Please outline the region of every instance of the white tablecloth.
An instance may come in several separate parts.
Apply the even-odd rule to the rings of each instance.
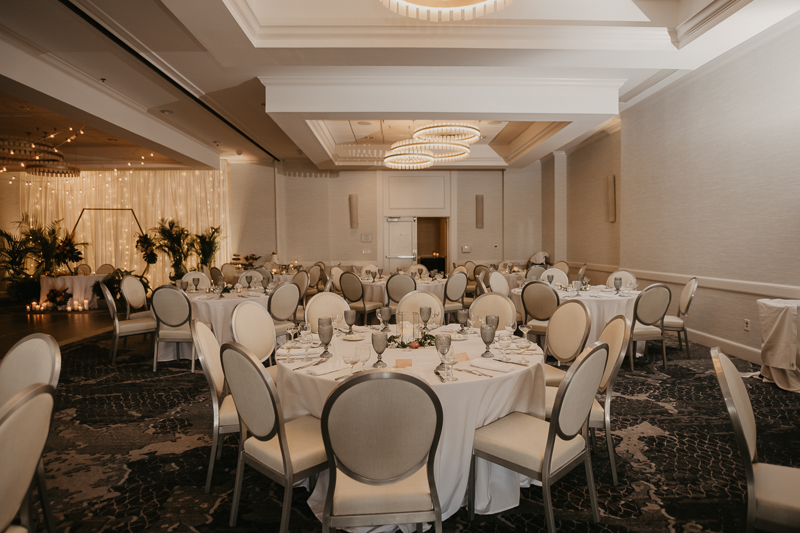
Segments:
[[[762,363],[761,374],[767,379],[775,382],[780,388],[795,392],[800,392],[800,372],[797,367],[800,363],[800,346],[798,346],[798,330],[800,330],[798,307],[800,300],[760,299],[757,301],[762,333],[762,344],[761,355]]]
[[[506,279],[508,283],[510,289],[519,288],[519,282],[525,280],[525,272],[517,272],[513,273],[503,273],[503,275]]]
[[[458,382],[442,383],[432,371],[440,362],[434,348],[423,348],[416,350],[387,350],[382,358],[391,368],[397,359],[409,359],[413,361],[412,373],[423,377],[436,393],[442,403],[444,418],[442,435],[435,461],[435,475],[444,520],[453,515],[466,503],[466,493],[474,430],[516,411],[526,412],[538,417],[544,418],[545,386],[542,355],[538,354],[527,357],[531,364],[528,368],[514,366],[512,371],[506,374],[493,372],[496,376],[492,378],[477,377],[463,372],[455,372]],[[368,333],[362,341],[352,342],[337,339],[331,344],[335,363],[345,369],[326,376],[310,376],[303,370],[295,372],[290,369],[301,365],[280,363],[278,370],[278,388],[286,420],[309,414],[320,418],[325,400],[338,383],[335,378],[350,371],[341,360],[341,354],[360,345],[370,345],[370,337]],[[519,487],[527,485],[528,480],[503,467],[478,460],[476,471],[476,511],[480,514],[497,513],[519,505]],[[321,519],[328,482],[328,475],[325,471],[320,477],[314,492],[307,501],[313,512]],[[458,353],[465,352],[472,358],[479,357],[485,348],[478,335],[470,335],[467,340],[452,343]],[[366,367],[369,367],[377,358],[374,352]],[[405,525],[403,531],[413,531],[414,525]],[[454,330],[455,326],[446,326],[443,330]],[[466,362],[457,366],[467,366]]]
[[[388,306],[388,296],[386,292],[386,279],[374,282],[362,281],[366,301],[380,302]],[[416,286],[419,291],[429,292],[436,296],[440,301],[444,302],[444,293],[446,280],[441,280],[429,282],[419,281],[418,279]]]
[[[46,297],[51,289],[62,289],[66,287],[71,294],[73,299],[77,301],[80,305],[84,305],[84,301],[88,300],[90,309],[97,308],[97,299],[92,291],[92,287],[96,281],[100,281],[104,279],[105,275],[88,275],[84,276],[62,276],[56,277],[40,276],[40,298],[39,303],[42,304],[47,301]]]

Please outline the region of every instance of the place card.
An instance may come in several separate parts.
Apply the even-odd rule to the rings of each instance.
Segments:
[[[457,354],[458,360],[458,362],[466,362],[470,360],[470,359],[467,353],[466,352],[462,352],[462,353]]]
[[[412,359],[396,359],[395,364],[396,368],[405,368],[412,367],[413,364]]]

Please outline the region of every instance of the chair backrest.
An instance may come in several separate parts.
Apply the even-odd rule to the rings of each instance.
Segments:
[[[660,324],[664,317],[671,301],[671,291],[665,284],[653,284],[644,289],[639,295],[636,300],[634,308],[634,320],[646,325],[653,325]]]
[[[521,297],[527,321],[527,316],[531,316],[534,319],[541,321],[549,320],[560,304],[558,293],[551,285],[544,281],[533,281],[525,285],[522,290]]]
[[[215,286],[220,282],[224,282],[226,281],[225,277],[222,273],[219,268],[213,266],[210,270],[210,278]]]
[[[474,281],[475,279],[475,271],[476,265],[474,262],[470,261],[466,261],[464,265],[465,268],[467,272],[468,278],[470,280]]]
[[[223,370],[240,418],[249,432],[259,440],[266,441],[283,432],[283,419],[276,387],[263,365],[247,348],[236,342],[222,344],[221,355]],[[282,450],[286,451],[286,439],[282,433],[279,438]],[[284,465],[286,456],[284,452]]]
[[[477,297],[470,306],[470,316],[473,315],[485,323],[485,317],[488,315],[495,315],[499,317],[500,321],[500,329],[504,324],[508,324],[512,321],[516,321],[516,308],[513,302],[506,296],[499,293],[487,293]]]
[[[191,321],[191,306],[188,298],[184,292],[177,288],[169,285],[165,285],[157,288],[153,293],[152,300],[152,308],[158,322],[170,327],[178,327]]]
[[[106,263],[97,268],[96,272],[94,273],[97,275],[106,275],[110,274],[114,272],[115,268],[113,265]]]
[[[198,288],[204,288],[212,286],[210,280],[204,273],[197,271],[192,271],[194,272],[189,272],[182,277],[182,281],[188,281],[190,284],[190,288],[193,284],[193,280],[198,278]]]
[[[565,362],[571,361],[583,351],[591,325],[591,319],[589,311],[582,302],[575,300],[570,300],[561,304],[549,319],[546,334],[546,342],[547,352],[560,361]]]
[[[488,283],[488,278],[490,271],[489,267],[483,264],[474,266],[474,278],[476,281],[479,279],[483,272],[486,272],[486,278],[484,278],[484,283]]]
[[[350,309],[350,307],[346,300],[337,294],[332,292],[321,292],[312,297],[308,302],[305,309],[305,321],[310,327],[312,333],[317,333],[319,324],[318,322],[319,318],[328,317],[333,317],[338,314],[343,314],[343,312]]]
[[[231,328],[234,340],[247,348],[262,362],[268,359],[276,348],[276,333],[273,320],[268,311],[256,302],[250,301],[244,301],[237,305],[232,314]]]
[[[275,320],[284,321],[291,320],[295,313],[298,305],[302,296],[299,286],[292,282],[280,284],[271,294],[268,301],[268,312]]]
[[[485,294],[489,292],[487,288],[486,283],[489,273],[489,269],[479,271],[476,276],[476,297]]]
[[[601,392],[612,389],[618,372],[623,362],[629,343],[631,331],[631,321],[623,315],[617,315],[608,322],[598,338],[598,341],[608,345],[608,358],[605,370],[598,390]]]
[[[48,437],[53,414],[54,402],[54,388],[41,382],[25,387],[0,406],[0,482],[0,530],[6,531],[20,508],[31,484]]]
[[[752,477],[752,462],[757,461],[757,433],[754,413],[747,389],[738,370],[731,361],[719,348],[715,347],[711,351],[713,365],[734,430],[748,477],[748,482]]]
[[[447,280],[445,287],[445,300],[455,302],[461,300],[465,293],[468,281],[466,272],[464,271],[453,272]]]
[[[195,319],[193,319],[190,326],[193,340],[199,361],[204,372],[210,389],[215,393],[217,400],[223,393],[225,382],[225,378],[221,363],[220,354],[220,346],[214,334],[206,324]]]
[[[263,277],[262,273],[256,269],[246,270],[239,276],[238,283],[243,286],[247,286],[247,276],[251,276],[251,280],[250,284],[251,288],[257,282],[262,281]]]
[[[435,489],[433,482],[433,464],[442,430],[443,418],[441,403],[429,385],[417,377],[407,374],[377,370],[368,370],[343,382],[329,396],[325,403],[321,418],[321,430],[332,477],[329,495],[334,487],[337,468],[355,480],[373,485],[389,484],[408,478],[424,466],[426,462],[430,488]],[[385,413],[392,413],[392,417],[386,417]]]
[[[394,273],[388,279],[386,285],[387,294],[389,301],[399,302],[406,294],[416,290],[416,282],[411,275],[404,273]]]
[[[434,325],[437,327],[443,324],[444,313],[444,309],[441,301],[436,296],[429,292],[415,290],[405,295],[398,304],[396,312],[399,315],[404,312],[419,312],[421,307],[431,307],[432,313],[431,318],[428,323],[429,326]],[[434,312],[438,312],[438,316],[434,317]]]
[[[85,263],[78,265],[79,266],[75,269],[77,273],[83,275],[90,275],[92,272],[91,266]]]
[[[570,367],[560,385],[554,402],[545,456],[545,461],[549,463],[549,456],[552,452],[555,436],[559,437],[564,440],[570,440],[581,433],[586,424],[597,391],[605,368],[608,355],[608,344],[596,342],[582,353],[577,361]]]
[[[584,276],[587,268],[587,264],[585,263],[584,263],[579,270],[578,276]]]
[[[276,262],[271,262],[264,263],[264,267],[271,271],[274,270],[279,271],[280,269],[280,265]]]
[[[136,309],[143,308],[147,309],[146,292],[144,286],[140,279],[133,276],[127,275],[121,280],[120,289],[130,308]]]
[[[468,278],[469,280],[469,276],[468,274],[465,266],[461,265],[460,266],[456,266],[451,273],[452,274],[454,274],[458,272],[463,272]]]
[[[512,267],[513,263],[514,262],[504,260],[499,263],[498,268],[499,271],[503,272],[508,270]]]
[[[345,299],[349,302],[355,302],[363,300],[364,292],[362,283],[358,276],[351,272],[343,272],[339,279],[342,293]]]
[[[210,281],[211,279],[211,273],[210,269],[207,265],[203,264],[199,266],[201,271]]]
[[[689,308],[694,297],[698,285],[698,281],[696,277],[691,278],[682,291],[679,303],[678,317],[685,317],[688,313]]]
[[[508,296],[509,294],[509,288],[508,281],[502,273],[498,271],[495,271],[490,273],[489,280],[489,284],[491,288],[492,292],[502,294]]]
[[[255,269],[253,269],[261,275],[262,286],[265,287],[274,279],[270,270],[263,266],[262,266]]]
[[[568,275],[570,269],[569,264],[565,261],[557,261],[553,266],[553,268],[561,270],[564,274]]]
[[[221,272],[225,278],[225,282],[233,284],[236,283],[237,278],[236,269],[233,265],[229,263],[224,263],[221,268]]]
[[[563,286],[569,284],[568,275],[561,270],[556,268],[551,268],[546,270],[541,274],[540,279],[547,282],[547,276],[552,274],[553,278],[553,284],[560,284]]]
[[[429,272],[428,268],[424,265],[420,264],[416,264],[411,266],[408,270],[409,273],[413,275],[416,271],[420,277],[430,273]]]
[[[114,322],[115,331],[118,330],[119,324],[119,318],[115,300],[114,300],[113,296],[108,288],[105,284],[101,282],[100,287],[105,301],[113,322]]]
[[[60,349],[54,338],[49,335],[40,333],[35,333],[25,337],[12,346],[0,363],[0,407],[17,393],[29,385],[37,383],[43,383],[56,388],[60,377],[61,365]]]
[[[340,278],[344,271],[338,266],[331,267],[331,280],[333,281],[333,285],[336,290],[341,292]]]
[[[318,263],[316,263],[310,267],[308,271],[309,281],[309,287],[316,288],[319,282],[321,274],[321,268]]]
[[[378,267],[376,265],[372,264],[368,264],[364,266],[363,266],[361,270],[362,275],[366,275],[369,272],[375,272],[377,276],[378,271]]]
[[[631,286],[635,286],[637,283],[636,277],[633,274],[626,270],[618,270],[609,275],[606,282],[606,286],[610,287],[614,287],[614,281],[616,277],[620,277],[622,280],[622,286],[623,288]]]
[[[526,280],[532,281],[541,279],[541,275],[546,269],[540,266],[536,265],[528,269],[526,273]]]
[[[300,270],[293,276],[292,281],[294,283],[300,288],[301,294],[302,299],[305,295],[309,286],[309,276],[308,272],[304,270]]]

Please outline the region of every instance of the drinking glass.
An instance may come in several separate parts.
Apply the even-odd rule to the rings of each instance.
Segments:
[[[343,356],[343,361],[350,366],[350,375],[352,376],[354,373],[354,367],[359,361],[359,355],[355,351],[351,353],[351,352],[347,351]]]
[[[252,276],[253,275],[248,275],[244,277],[247,283],[247,288],[249,289],[251,288]]]
[[[332,318],[330,317],[321,317],[319,318],[318,319],[318,327],[325,326],[332,326]]]
[[[507,357],[507,351],[512,345],[512,337],[508,336],[499,337],[498,344],[501,350],[502,356],[503,357],[498,360],[503,361],[507,361],[511,360]]]
[[[548,283],[552,285],[553,280],[554,278],[552,274],[548,274],[547,277],[547,279]]]
[[[614,280],[614,287],[616,290],[616,294],[619,294],[621,286],[622,286],[622,278],[620,277],[615,277]]]
[[[378,360],[373,364],[373,368],[384,368],[388,365],[382,361],[382,355],[387,347],[387,337],[386,333],[380,332],[375,332],[377,333],[372,333],[372,337],[371,337],[373,348],[376,352],[378,356]]]
[[[527,281],[526,279],[521,279],[523,280],[519,280],[518,283],[519,288],[522,289]]]
[[[391,331],[388,325],[391,318],[391,314],[392,312],[391,307],[383,307],[379,309],[378,314],[379,318],[384,326],[381,330],[383,332],[387,332],[387,333]]]
[[[189,286],[189,282],[185,280],[181,280],[180,283],[181,283],[181,287],[184,292],[187,291],[187,290]]]
[[[370,350],[369,346],[358,346],[355,351],[358,357],[359,362],[363,365],[361,371],[364,371],[366,363],[370,357]]]
[[[192,282],[194,286],[194,291],[192,291],[197,293],[200,280],[200,279],[196,277],[192,279]]]
[[[424,332],[428,332],[427,322],[431,319],[431,311],[432,313],[431,307],[421,307],[419,311],[419,315],[421,320],[423,320],[424,325],[423,330]]]
[[[469,309],[461,309],[457,311],[457,319],[461,327],[458,333],[465,336],[468,332],[465,327],[466,324],[469,318]]]
[[[321,358],[326,359],[330,358],[333,355],[327,350],[330,344],[333,336],[333,329],[332,325],[328,324],[326,325],[320,325],[318,328],[318,333],[320,341],[324,346],[324,349],[320,356]]]
[[[372,280],[373,284],[375,281],[377,276],[377,272],[375,271],[370,271],[370,273]]]
[[[510,336],[513,336],[517,328],[517,325],[515,320],[511,319],[505,325],[505,330],[510,333]]]
[[[335,327],[336,328],[335,335],[338,336],[340,332],[339,331],[340,326],[341,328],[341,323],[343,319],[343,316],[341,312],[337,312],[333,317],[332,323]]]
[[[487,315],[485,319],[485,324],[492,327],[496,330],[499,326],[499,316],[493,315]]]
[[[379,268],[378,271],[378,276],[382,278],[383,273],[383,269],[381,268]]]
[[[438,366],[437,366],[435,370],[440,372],[446,369],[443,358],[446,352],[450,349],[452,340],[451,335],[447,334],[437,334],[435,337],[435,346],[437,351],[442,359],[442,363]]]
[[[304,352],[302,361],[307,363],[308,359],[308,350],[310,349],[312,342],[312,337],[310,332],[301,332],[299,341],[302,347]]]
[[[347,310],[343,312],[345,322],[349,327],[348,335],[353,334],[352,326],[354,325],[356,318],[356,310]]]
[[[432,312],[432,318],[434,322],[434,326],[438,323],[437,319],[440,315],[440,313],[439,311],[434,309]]]
[[[459,380],[453,375],[453,366],[458,362],[458,358],[454,351],[451,347],[443,356],[442,354],[442,360],[446,366],[447,370],[447,376],[446,380],[450,382]]]
[[[481,354],[481,357],[488,358],[492,358],[494,357],[489,348],[494,339],[495,335],[495,329],[491,326],[487,325],[483,325],[480,329],[482,341],[486,344],[485,352]]]
[[[529,331],[531,330],[531,327],[526,324],[519,325],[519,329],[522,333],[522,337],[523,339],[527,339]]]

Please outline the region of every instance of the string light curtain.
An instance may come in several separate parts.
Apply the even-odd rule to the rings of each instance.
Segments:
[[[101,171],[81,172],[80,177],[49,179],[25,174],[21,186],[21,210],[46,224],[53,220],[62,219],[64,229],[71,231],[83,208],[133,208],[144,231],[154,227],[160,219],[174,219],[192,234],[200,233],[213,226],[222,226],[221,248],[215,257],[215,265],[220,266],[231,258],[229,233],[230,225],[228,165],[223,163],[221,171],[178,170]],[[76,242],[89,243],[84,250],[84,260],[95,269],[105,263],[141,274],[147,266],[135,246],[139,229],[130,211],[86,211],[76,227]],[[159,261],[146,272],[153,288],[169,282],[171,260],[164,254],[159,252]],[[187,262],[190,269],[198,263],[194,257]]]

